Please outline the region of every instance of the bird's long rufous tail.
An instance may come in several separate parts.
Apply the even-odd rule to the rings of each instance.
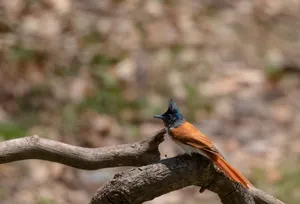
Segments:
[[[248,179],[243,176],[240,172],[235,169],[223,158],[219,155],[215,154],[211,154],[210,157],[219,168],[230,178],[234,181],[237,182],[241,183],[244,187],[248,189],[249,188],[252,186],[253,186]]]

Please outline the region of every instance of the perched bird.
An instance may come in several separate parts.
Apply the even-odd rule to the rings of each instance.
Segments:
[[[161,119],[164,123],[165,127],[168,129],[168,133],[172,140],[177,144],[184,150],[189,154],[198,153],[202,155],[210,160],[224,172],[228,177],[234,181],[242,184],[246,188],[250,188],[252,185],[244,176],[230,165],[224,158],[209,138],[208,138],[202,133],[194,126],[190,123],[185,120],[179,109],[175,103],[170,99],[168,110],[164,114],[160,115],[155,115],[154,118]]]

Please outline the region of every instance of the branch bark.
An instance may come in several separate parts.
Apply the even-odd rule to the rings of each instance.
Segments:
[[[249,190],[244,189],[241,185],[233,182],[228,178],[209,161],[200,155],[183,155],[161,161],[158,146],[164,139],[165,130],[163,129],[151,138],[141,142],[134,143],[109,147],[95,148],[86,148],[74,146],[59,142],[34,136],[0,142],[0,164],[22,160],[31,159],[37,159],[55,162],[81,169],[92,170],[111,167],[124,166],[135,166],[138,168],[133,168],[122,173],[116,174],[114,178],[97,191],[90,204],[122,203],[127,204],[139,204],[145,201],[150,200],[163,194],[191,185],[202,187],[218,194],[223,204],[285,204],[257,188],[252,188]]]
[[[37,159],[50,161],[81,169],[93,170],[111,167],[124,166],[140,166],[159,161],[160,159],[160,154],[157,146],[164,140],[164,134],[167,132],[163,129],[157,133],[154,137],[144,141],[131,144],[120,145],[107,147],[95,148],[86,148],[70,145],[36,136],[32,136],[16,139],[5,141],[0,143],[0,164],[5,163],[29,159]]]
[[[152,199],[166,193],[183,188],[187,186],[194,185],[204,187],[218,194],[223,204],[253,204],[255,203],[249,192],[239,184],[234,183],[221,172],[213,167],[207,159],[199,155],[195,155],[191,156],[187,155],[182,155],[180,156],[164,160],[157,163],[141,167],[135,168],[129,170],[115,175],[115,176],[111,181],[106,183],[101,189],[99,189],[89,204],[139,204]]]
[[[161,161],[160,162],[137,168],[133,168],[129,170],[115,175],[115,177],[96,192],[90,203],[91,204],[115,204],[119,203],[126,204],[139,204],[152,199],[166,193],[192,185],[203,187],[217,194],[223,204],[284,204],[284,203],[263,191],[254,187],[247,190],[242,185],[233,182],[218,169],[214,167],[210,161],[200,155],[183,155]]]
[[[255,199],[256,203],[261,204],[284,204],[283,202],[272,196],[261,190],[254,187],[250,189],[249,188],[250,193],[254,199]]]

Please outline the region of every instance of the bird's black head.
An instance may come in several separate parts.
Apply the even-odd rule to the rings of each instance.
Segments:
[[[184,118],[180,111],[175,102],[172,101],[172,98],[169,102],[169,106],[167,111],[164,114],[160,115],[155,115],[154,118],[158,118],[162,120],[163,120],[165,126],[169,128],[176,127],[177,127],[183,123],[184,123]]]

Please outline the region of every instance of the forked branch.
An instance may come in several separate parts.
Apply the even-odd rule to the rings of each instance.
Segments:
[[[163,160],[154,164],[151,164],[146,166],[134,168],[116,175],[112,180],[108,182],[101,188],[97,192],[91,200],[90,204],[115,204],[119,203],[130,204],[139,204],[152,199],[166,193],[192,185],[196,186],[203,187],[217,194],[223,204],[284,204],[283,202],[254,187],[249,190],[245,189],[242,185],[233,182],[220,171],[216,168],[205,158],[199,155],[195,155],[191,156],[187,155],[183,155],[172,158]]]
[[[119,203],[134,204],[139,204],[152,199],[166,193],[183,188],[187,186],[194,185],[204,187],[218,194],[224,204],[254,204],[254,200],[248,191],[238,184],[233,183],[229,178],[225,177],[223,173],[215,169],[207,159],[199,155],[195,155],[191,156],[187,155],[182,155],[180,156],[163,160],[155,164],[151,164],[146,166],[131,169],[116,175],[111,181],[107,183],[100,189],[98,191],[89,204],[115,204]]]
[[[187,186],[194,185],[207,189],[218,194],[223,204],[285,204],[257,188],[253,188],[249,190],[244,189],[241,185],[234,183],[215,167],[206,159],[199,155],[187,156],[189,155],[183,155],[163,160],[160,160],[160,154],[157,146],[163,141],[166,131],[163,129],[151,138],[137,143],[97,148],[84,148],[34,136],[5,141],[0,143],[0,164],[5,163],[29,159],[39,159],[54,162],[81,169],[93,170],[111,167],[124,166],[135,166],[137,167],[115,175],[116,176],[99,189],[89,204],[114,204],[112,203],[138,204],[172,191],[180,189]]]

